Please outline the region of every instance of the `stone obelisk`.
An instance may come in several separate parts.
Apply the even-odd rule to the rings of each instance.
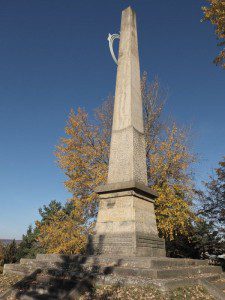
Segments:
[[[96,254],[128,256],[165,256],[165,251],[164,240],[159,238],[156,224],[156,220],[154,210],[154,199],[158,196],[147,185],[146,150],[144,132],[140,77],[140,72],[137,33],[136,18],[135,12],[129,7],[122,12],[119,51],[114,110],[107,184],[96,189],[100,199],[99,209],[93,242],[94,250]]]

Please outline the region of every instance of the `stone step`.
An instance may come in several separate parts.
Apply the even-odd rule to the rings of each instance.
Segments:
[[[207,266],[209,265],[209,261],[207,260],[187,259],[177,258],[178,259],[172,258],[167,258],[163,259],[153,259],[151,262],[151,266],[159,268],[160,267],[164,268],[165,267],[175,267],[192,266]]]
[[[38,288],[42,291],[42,285],[44,288],[44,292],[53,294],[55,293],[50,291],[56,287],[63,292],[66,288],[66,290],[79,289],[78,286],[83,286],[82,288],[84,291],[86,285],[87,290],[94,282],[98,284],[106,284],[115,285],[119,284],[126,285],[138,285],[145,286],[154,284],[158,288],[162,291],[171,290],[181,286],[192,285],[199,284],[202,279],[213,280],[219,279],[221,277],[218,275],[212,274],[203,274],[199,276],[187,277],[183,278],[171,279],[156,279],[152,280],[152,279],[146,277],[130,276],[129,277],[125,276],[116,274],[108,275],[96,275],[93,280],[90,278],[85,278],[79,281],[71,280],[61,279],[55,280],[55,278],[51,276],[43,276],[41,275],[36,278],[38,284]],[[52,285],[47,288],[45,285],[50,283]],[[57,294],[60,291],[56,291]]]
[[[173,259],[163,258],[165,259],[157,258],[136,258],[118,259],[102,257],[88,257],[84,263],[82,264],[85,266],[97,265],[101,266],[105,265],[112,266],[122,266],[135,268],[139,267],[140,268],[162,268],[191,266],[195,266],[208,265],[208,261],[206,260],[183,259]],[[76,262],[70,264],[70,266],[76,266]]]
[[[220,278],[220,275],[216,274],[211,274],[207,273],[201,275],[189,277],[180,278],[156,279],[152,279],[144,277],[132,276],[126,277],[128,276],[117,275],[113,274],[108,276],[100,275],[96,277],[96,281],[98,284],[109,285],[123,285],[130,286],[128,285],[136,286],[134,285],[143,286],[148,286],[153,285],[161,291],[165,292],[166,291],[170,291],[175,289],[179,287],[196,285],[200,284],[201,286],[202,279],[211,280],[215,280]]]
[[[58,263],[64,263],[85,264],[93,264],[106,265],[104,264],[111,265],[123,265],[133,267],[145,267],[147,268],[152,267],[182,266],[191,265],[189,266],[198,265],[208,265],[208,260],[187,259],[177,258],[169,258],[139,257],[128,257],[124,258],[101,256],[87,256],[87,257],[79,255],[72,255],[50,254],[37,254],[36,260],[41,261],[46,261]]]
[[[29,266],[25,266],[18,264],[6,264],[4,265],[3,274],[15,274],[25,276],[29,275],[34,272],[37,268],[35,267]]]
[[[86,268],[94,265],[105,266],[103,265],[114,266],[119,266],[147,268],[153,268],[178,267],[189,266],[208,265],[208,260],[181,259],[177,258],[153,258],[141,257],[119,258],[99,256],[98,257],[94,256],[84,257],[86,256],[73,255],[67,256],[69,255],[47,254],[38,254],[36,260],[40,261],[39,267],[43,261],[49,264],[54,264],[54,267],[61,264],[66,266],[68,263],[70,266],[70,268],[76,268],[77,266]]]
[[[106,257],[83,257],[73,256],[72,258],[72,262],[69,262],[68,256],[62,256],[68,258],[61,260],[61,255],[38,255],[38,259],[21,259],[20,263],[23,265],[34,266],[38,268],[64,268],[77,269],[77,267],[81,268],[90,268],[93,266],[117,266],[135,268],[159,268],[182,267],[189,266],[208,265],[208,261],[204,260],[176,259],[167,259],[169,258],[161,259],[139,258],[118,259]]]
[[[222,271],[220,267],[210,266],[200,266],[198,267],[185,267],[181,268],[161,269],[155,269],[137,268],[117,267],[113,267],[99,268],[98,271],[99,273],[107,275],[108,274],[116,274],[126,276],[131,276],[146,277],[152,279],[156,278],[157,279],[179,278],[185,277],[198,276],[202,274],[208,274],[206,273],[215,274],[220,274]]]
[[[217,266],[199,266],[197,267],[190,267],[180,268],[174,269],[176,268],[170,269],[165,269],[157,270],[157,278],[161,279],[172,278],[188,277],[201,275],[202,274],[208,274],[206,273],[215,274],[220,274],[222,271],[221,267]]]
[[[20,265],[29,266],[30,268],[30,266],[38,268],[67,268],[68,264],[64,264],[59,262],[44,261],[43,260],[31,259],[24,258],[20,259]]]
[[[207,273],[220,274],[222,271],[221,267],[217,266],[191,266],[187,267],[187,266],[183,267],[175,268],[177,267],[165,268],[156,269],[154,268],[139,268],[120,266],[104,266],[94,265],[85,271],[90,274],[101,274],[105,275],[110,274],[116,274],[126,276],[133,276],[144,277],[153,279],[154,278],[162,279],[171,278],[187,277],[199,275]],[[68,272],[68,276],[76,276],[80,273],[75,269]]]
[[[17,274],[26,276],[39,269],[44,269],[48,270],[50,274],[57,275],[67,274],[70,276],[77,276],[78,272],[82,272],[83,271],[95,273],[110,274],[114,273],[129,276],[138,276],[152,278],[172,278],[192,276],[196,274],[213,273],[217,273],[221,272],[221,268],[216,266],[202,265],[189,265],[188,261],[184,260],[177,266],[177,260],[175,259],[169,264],[160,262],[167,262],[167,260],[160,260],[159,268],[156,269],[158,260],[147,260],[145,262],[150,262],[150,266],[152,265],[155,267],[151,268],[146,265],[140,264],[146,260],[142,260],[138,260],[138,268],[136,264],[137,261],[128,259],[110,266],[102,264],[110,261],[102,260],[97,261],[97,265],[91,265],[90,262],[83,265],[81,263],[81,268],[77,268],[78,264],[73,265],[73,263],[69,264],[69,270],[65,264],[45,260],[25,259],[21,259],[21,264],[6,264],[4,267],[4,274]],[[135,262],[134,264],[131,262]]]
[[[21,258],[20,260],[20,264],[24,264],[31,263],[32,265],[32,263],[37,261],[37,259],[35,258]]]
[[[222,289],[221,290],[224,294],[225,297],[225,281],[220,279],[216,281],[213,281],[213,283],[218,289]]]
[[[87,275],[87,274],[95,276],[97,274],[105,274],[103,275],[112,274],[117,274],[127,276],[135,276],[153,278],[162,278],[160,279],[169,278],[175,278],[192,276],[199,275],[207,273],[220,274],[222,271],[221,267],[217,266],[204,265],[196,266],[173,267],[161,268],[155,269],[157,268],[139,268],[123,266],[112,266],[102,265],[96,264],[98,265],[85,265],[81,268],[71,267],[69,269],[59,268],[60,267],[49,269],[45,268],[47,274],[50,274],[56,276],[62,276],[62,275],[70,277],[76,276],[77,277]]]
[[[167,279],[160,280],[160,279],[155,281],[155,285],[162,291],[166,291],[173,290],[177,288],[185,286],[198,285],[202,285],[202,279],[211,280],[215,280],[220,278],[220,275],[216,274],[215,274],[205,273],[207,274],[203,274],[196,276],[180,278],[173,279],[175,278]]]
[[[203,278],[201,281],[201,283],[206,289],[215,299],[220,300],[225,300],[225,279],[222,274],[222,276],[219,277],[221,278],[213,279],[215,280],[208,278]]]
[[[138,268],[132,266],[128,268],[126,263],[123,265],[117,266],[92,265],[84,265],[83,271],[95,273],[110,274],[114,273],[119,274],[130,276],[139,276],[153,278],[173,278],[191,276],[196,274],[213,273],[221,273],[221,268],[217,266],[208,266],[204,265],[196,266],[173,267],[161,268],[147,268],[146,266],[143,268]],[[20,264],[5,264],[4,269],[4,274],[17,274],[26,276],[39,269],[46,269],[51,273],[55,275],[59,274],[60,276],[67,273],[70,276],[76,275],[82,271],[73,266],[70,266],[70,270],[61,265],[56,263],[33,260],[32,261],[23,259]]]
[[[85,260],[85,256],[77,255],[73,255],[55,254],[37,254],[36,259],[39,261],[43,261],[58,262],[62,263],[75,262],[79,261],[81,262],[84,258]]]

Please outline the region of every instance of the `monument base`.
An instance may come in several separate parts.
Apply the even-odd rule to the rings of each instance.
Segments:
[[[144,286],[157,288],[165,293],[176,288],[191,285],[204,285],[206,288],[213,287],[215,299],[224,299],[223,294],[225,287],[222,272],[222,268],[218,266],[209,266],[207,260],[184,259],[160,257],[124,257],[120,255],[117,257],[110,255],[106,256],[102,255],[89,256],[75,255],[51,254],[38,254],[36,259],[30,259],[24,258],[20,260],[20,264],[5,264],[3,274],[27,276],[3,294],[0,294],[0,299],[79,299],[82,293],[89,292],[91,296],[97,285],[109,285],[118,287],[131,286],[131,290],[134,286],[141,289]]]
[[[156,224],[156,220],[154,210],[154,200],[156,196],[156,193],[144,185],[133,181],[106,185],[98,188],[97,193],[99,194],[100,200],[98,216],[96,226],[96,234],[92,237],[90,239],[92,254],[103,255],[142,256],[157,257],[161,257],[165,256],[165,243],[163,239],[159,238]]]
[[[159,238],[156,236],[152,236],[147,234],[137,233],[129,233],[97,235],[97,234],[91,237],[90,238],[92,244],[93,254],[98,255],[105,255],[116,256],[121,255],[125,257],[131,257],[135,256],[140,257],[166,257],[165,248],[165,244],[164,239]]]

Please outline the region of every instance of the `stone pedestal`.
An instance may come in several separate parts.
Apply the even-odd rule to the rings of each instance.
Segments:
[[[100,199],[99,211],[97,219],[96,229],[96,233],[92,240],[95,255],[96,254],[116,255],[129,256],[145,256],[158,257],[165,256],[165,244],[163,239],[158,238],[158,234],[154,209],[154,200],[156,196],[156,193],[144,185],[133,181],[117,184],[108,184],[97,189]]]

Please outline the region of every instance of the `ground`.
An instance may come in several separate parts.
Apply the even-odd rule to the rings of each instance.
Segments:
[[[177,289],[169,294],[165,295],[162,294],[158,291],[149,287],[138,287],[134,286],[126,287],[117,287],[103,286],[105,287],[100,287],[95,290],[92,295],[88,294],[81,297],[80,300],[185,300],[183,299],[192,300],[213,300],[214,298],[207,293],[205,289],[200,286],[181,288]]]
[[[4,275],[0,274],[0,294],[5,291],[18,281],[22,278],[21,276],[11,275]]]
[[[137,286],[123,287],[99,286],[91,293],[86,294],[80,297],[80,300],[141,300],[185,300],[183,299],[192,300],[213,300],[214,298],[209,295],[201,286],[182,288],[177,289],[169,294],[165,295],[161,294],[160,292],[155,289],[148,287],[135,287]],[[20,276],[10,275],[6,275],[0,274],[0,293],[7,290],[10,287],[16,282],[22,278]]]

